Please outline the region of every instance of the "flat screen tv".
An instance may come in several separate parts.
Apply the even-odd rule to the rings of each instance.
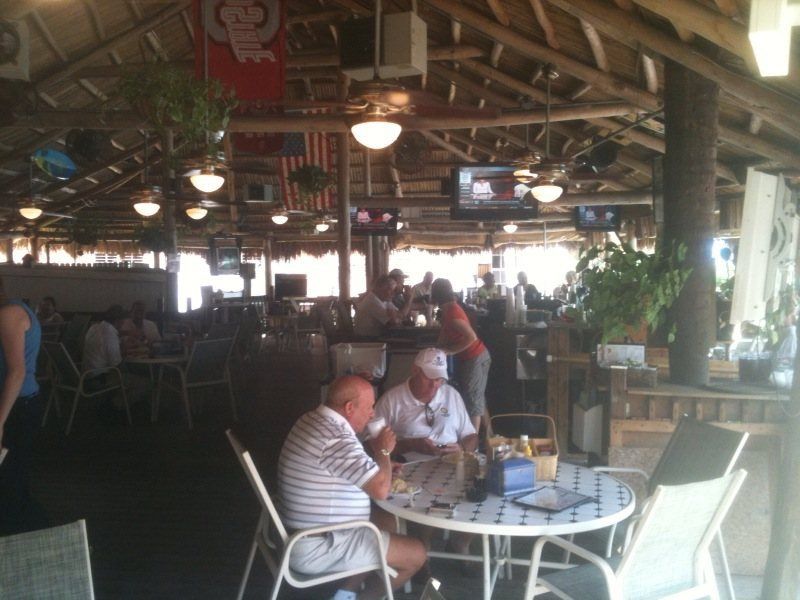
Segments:
[[[211,275],[238,275],[240,270],[241,260],[241,252],[238,239],[234,238],[212,238],[210,245],[210,259],[209,263]]]
[[[530,187],[516,180],[512,174],[517,167],[509,164],[487,163],[475,163],[457,167],[453,172],[451,218],[462,220],[522,220],[533,219],[538,216],[538,203],[530,192]]]
[[[307,276],[304,274],[275,274],[275,283],[274,294],[276,300],[283,300],[284,298],[301,297],[299,298],[307,297]]]
[[[620,226],[620,211],[619,206],[609,205],[593,205],[589,206],[579,206],[575,208],[575,229],[579,231],[617,231]]]
[[[351,207],[350,211],[351,235],[392,235],[396,233],[399,214],[399,210],[395,208],[377,208]]]

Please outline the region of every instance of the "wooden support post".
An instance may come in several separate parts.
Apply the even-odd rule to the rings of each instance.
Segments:
[[[13,264],[13,239],[9,238],[10,239],[6,239],[5,243],[6,263],[9,264]]]
[[[265,279],[265,293],[267,300],[273,300],[273,285],[272,283],[273,279],[272,264],[273,258],[272,237],[269,236],[264,239],[263,248]]]
[[[337,213],[338,219],[337,232],[339,267],[339,299],[341,303],[350,302],[350,260],[351,250],[350,213],[350,140],[349,133],[339,133],[337,137]]]
[[[664,157],[664,201],[666,250],[672,249],[670,244],[683,244],[686,248],[685,266],[693,270],[672,311],[675,316],[677,332],[669,354],[671,380],[675,383],[698,386],[707,384],[709,376],[708,349],[713,343],[715,332],[715,296],[714,265],[711,249],[714,237],[715,171],[718,137],[719,85],[674,62],[667,61],[665,67],[665,121],[666,153]]]
[[[174,173],[169,160],[164,160],[162,164],[163,168],[164,184],[163,188],[166,196],[165,206],[163,208],[163,223],[169,246],[166,253],[167,268],[166,277],[166,294],[164,310],[168,312],[176,313],[178,309],[178,272],[177,237],[175,215]],[[174,147],[174,136],[172,131],[168,130],[162,142],[163,156],[168,158],[173,155]]]

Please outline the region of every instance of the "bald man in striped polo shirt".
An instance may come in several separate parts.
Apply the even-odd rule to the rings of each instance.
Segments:
[[[370,499],[385,499],[391,490],[392,466],[389,456],[396,443],[394,432],[387,426],[377,437],[369,441],[374,459],[370,457],[357,437],[374,415],[374,392],[370,383],[358,376],[344,376],[334,381],[329,388],[326,403],[302,416],[296,423],[283,445],[278,467],[282,517],[287,528],[298,529],[370,518]],[[354,568],[361,565],[377,562],[379,547],[374,537],[364,528],[331,532],[322,536],[304,538],[296,545],[291,557],[291,568],[310,574]],[[392,582],[394,587],[399,587],[417,571],[426,560],[426,550],[419,540],[383,531],[387,563],[399,572]],[[358,576],[345,582],[334,598],[338,600],[354,600],[364,576]],[[383,596],[383,587],[378,577],[370,576],[359,599],[378,599]]]

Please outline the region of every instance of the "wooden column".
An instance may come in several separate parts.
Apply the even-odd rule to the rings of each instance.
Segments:
[[[168,130],[162,141],[163,147],[163,155],[167,159],[163,161],[164,191],[166,198],[163,209],[163,224],[166,236],[169,241],[169,247],[166,253],[167,270],[166,277],[166,294],[164,311],[176,313],[178,309],[178,271],[179,265],[177,251],[177,237],[175,215],[175,195],[174,191],[175,177],[174,171],[171,167],[169,157],[173,156],[174,146],[174,136],[172,131]]]
[[[719,85],[672,61],[665,61],[665,132],[666,152],[664,158],[664,214],[665,250],[673,243],[686,245],[686,266],[693,270],[672,311],[677,325],[676,339],[670,349],[670,373],[673,382],[691,385],[705,385],[709,380],[707,352],[713,343],[716,325],[714,267],[711,250],[714,232],[715,171],[718,134],[718,109]]]
[[[372,235],[366,239],[365,248],[365,262],[366,266],[365,270],[366,278],[366,289],[370,289],[371,285],[375,278],[374,267],[374,248]]]
[[[5,240],[6,264],[13,264],[13,246],[14,246],[12,237]]]
[[[263,251],[265,271],[265,294],[268,300],[273,300],[273,274],[272,270],[273,252],[272,242],[274,242],[271,235],[264,239],[263,246]]]
[[[351,253],[350,208],[350,132],[337,134],[337,215],[338,219],[337,230],[337,238],[339,265],[339,300],[344,303],[350,300],[350,257]]]
[[[33,262],[38,264],[39,260],[39,251],[40,247],[38,235],[35,235],[30,238],[30,253],[33,257]]]

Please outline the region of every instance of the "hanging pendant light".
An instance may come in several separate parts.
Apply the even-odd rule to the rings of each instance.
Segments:
[[[149,164],[148,147],[148,135],[145,131],[144,150],[144,167],[142,177],[142,185],[131,194],[131,198],[134,210],[140,215],[146,217],[151,217],[160,211],[160,203],[165,199],[161,187],[147,184],[148,168]]]
[[[190,205],[186,208],[185,212],[190,219],[197,220],[201,220],[208,214],[208,210],[199,203]]]
[[[355,124],[351,127],[351,131],[356,140],[365,147],[377,150],[385,148],[395,142],[401,133],[402,129],[399,124],[386,120],[385,110],[378,106],[371,106],[366,114],[363,121]]]
[[[569,171],[567,163],[550,158],[550,119],[551,83],[558,75],[549,64],[545,71],[546,83],[545,144],[545,156],[536,169],[537,178],[536,185],[532,187],[531,193],[539,202],[548,203],[557,200],[563,193],[563,187],[556,184],[567,177]]]
[[[42,215],[43,211],[39,208],[35,206],[31,202],[31,204],[26,205],[19,208],[18,211],[21,216],[28,220],[33,220],[37,219]]]
[[[396,141],[403,128],[397,123],[386,120],[386,108],[377,104],[369,104],[362,121],[351,126],[351,131],[357,142],[370,149],[379,150],[387,147]],[[381,29],[382,16],[381,9],[381,0],[375,1],[374,28],[373,80],[378,81],[380,77]]]
[[[28,220],[36,220],[43,214],[43,210],[36,205],[36,199],[42,197],[33,193],[33,155],[29,159],[29,194],[27,199],[23,205],[18,208],[19,215]]]
[[[324,222],[320,222],[315,225],[315,228],[317,232],[321,233],[325,232],[329,230],[330,226],[328,223]]]
[[[225,181],[225,178],[215,172],[215,168],[208,160],[205,165],[201,168],[199,172],[190,176],[190,181],[195,188],[204,193],[211,193],[221,188]]]
[[[277,225],[283,225],[288,222],[289,219],[288,215],[284,214],[280,213],[282,214],[276,214],[271,216],[271,221]]]
[[[225,178],[216,172],[214,163],[211,158],[207,156],[202,167],[197,173],[190,175],[190,181],[193,186],[200,191],[206,193],[211,193],[220,189],[225,182]],[[207,3],[201,2],[203,30],[204,70],[204,83],[208,86],[208,16],[205,9]],[[208,111],[208,104],[206,104],[205,123],[205,132],[206,152],[208,153],[210,145],[209,118]]]
[[[513,223],[508,223],[503,225],[503,229],[506,233],[511,234],[515,233],[517,231],[518,227],[515,223],[511,222]]]

